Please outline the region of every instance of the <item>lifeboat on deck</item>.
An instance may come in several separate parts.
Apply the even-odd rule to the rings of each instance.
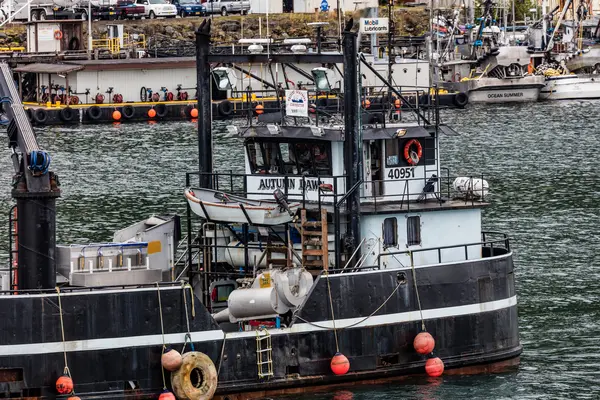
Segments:
[[[248,223],[252,225],[275,225],[284,224],[292,221],[300,204],[296,203],[288,204],[284,201],[253,200],[219,191],[209,189],[187,188],[184,193],[192,211],[199,216],[212,222],[229,223]]]

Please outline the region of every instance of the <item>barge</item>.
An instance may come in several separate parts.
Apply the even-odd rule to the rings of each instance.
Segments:
[[[0,329],[0,393],[9,398],[54,398],[68,395],[99,399],[129,398],[244,399],[319,386],[386,379],[425,371],[437,377],[445,370],[487,370],[490,365],[516,365],[522,349],[519,339],[513,256],[507,234],[482,231],[482,210],[488,206],[489,184],[481,177],[451,178],[439,164],[439,135],[455,133],[451,128],[440,124],[438,109],[411,109],[412,118],[395,119],[395,99],[406,100],[391,83],[382,78],[379,86],[389,98],[375,121],[360,107],[366,99],[360,89],[361,71],[374,71],[358,54],[351,20],[343,33],[344,52],[328,54],[329,64],[342,64],[344,113],[331,114],[325,122],[307,116],[304,97],[335,89],[327,85],[309,87],[285,107],[227,129],[244,142],[245,172],[239,175],[212,170],[211,62],[236,62],[210,52],[210,20],[205,20],[197,31],[199,170],[187,174],[187,201],[199,200],[193,209],[188,207],[184,239],[176,216],[156,216],[117,232],[108,243],[57,245],[55,241],[55,206],[61,191],[55,174],[49,170],[50,157],[38,146],[19,100],[7,65],[0,65],[0,92],[13,99],[8,132],[15,161],[14,257],[4,274],[10,286],[0,297],[0,315],[5,322]],[[275,201],[280,212],[290,214],[275,225],[258,222],[246,209],[267,200]],[[213,193],[210,207],[236,207],[237,223],[212,212],[196,194]],[[250,57],[277,65],[303,56],[284,53]],[[175,250],[179,241],[187,245],[180,264]]]

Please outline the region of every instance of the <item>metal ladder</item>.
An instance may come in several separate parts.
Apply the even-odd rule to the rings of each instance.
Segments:
[[[269,378],[273,376],[272,353],[272,349],[271,336],[269,332],[265,329],[258,330],[256,332],[257,351],[256,349],[257,357],[257,362],[258,378]],[[265,336],[261,336],[261,332],[263,332]]]

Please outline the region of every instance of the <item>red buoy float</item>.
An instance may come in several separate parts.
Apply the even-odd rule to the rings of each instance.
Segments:
[[[163,391],[159,397],[159,400],[176,400],[176,399],[175,395],[171,392],[167,390]]]
[[[344,375],[350,370],[350,365],[349,361],[346,356],[338,352],[334,356],[331,361],[330,365],[332,372],[336,375]]]
[[[425,369],[427,374],[432,377],[438,377],[442,375],[444,371],[444,365],[443,361],[438,357],[434,357],[436,358],[432,358],[428,359],[425,365]]]
[[[413,345],[416,352],[423,355],[428,354],[432,352],[435,346],[435,341],[431,334],[425,331],[418,333],[413,342]]]
[[[116,110],[112,112],[112,117],[115,121],[119,121],[120,120],[122,116],[120,111]]]
[[[68,394],[72,393],[74,386],[72,379],[67,375],[61,375],[56,382],[56,389],[59,394]]]
[[[147,114],[148,114],[149,119],[150,118],[152,118],[156,117],[156,111],[153,109],[149,109]]]
[[[257,115],[260,115],[264,113],[264,106],[260,104],[259,104],[255,107],[255,111]]]
[[[81,400],[81,398],[77,396],[71,396],[66,400]]]
[[[164,369],[168,371],[173,372],[177,370],[181,367],[182,363],[182,356],[178,351],[171,348],[166,348],[163,353],[161,357],[161,363]]]
[[[199,112],[197,108],[192,108],[190,111],[190,116],[193,118],[198,118]]]

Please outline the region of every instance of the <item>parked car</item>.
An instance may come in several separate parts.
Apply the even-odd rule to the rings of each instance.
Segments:
[[[142,5],[137,5],[134,0],[119,0],[115,8],[120,19],[135,19],[142,18],[145,14],[145,7]]]
[[[165,0],[137,0],[137,4],[145,7],[145,11],[144,15],[149,18],[152,19],[159,17],[175,18],[177,15],[177,9],[175,5],[170,4]]]
[[[182,18],[187,16],[194,15],[202,16],[206,15],[206,10],[205,6],[201,4],[196,0],[172,0],[172,4],[176,6],[177,10],[177,14],[181,16]]]
[[[233,13],[240,13],[243,15],[248,14],[251,8],[250,0],[208,0],[205,4],[206,9],[206,13],[213,14],[220,14],[224,16]]]

